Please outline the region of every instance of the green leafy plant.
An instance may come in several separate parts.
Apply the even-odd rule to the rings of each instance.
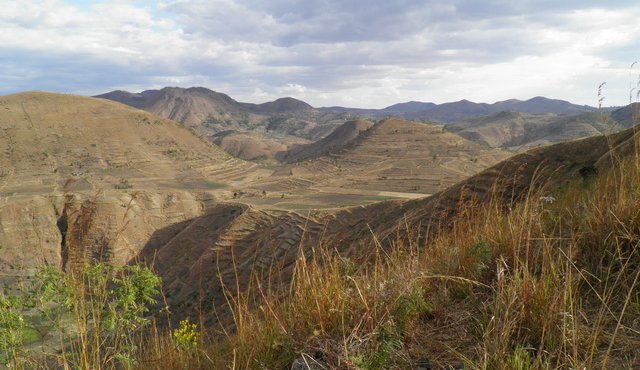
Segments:
[[[12,365],[15,367],[19,361],[18,353],[23,343],[24,335],[24,331],[26,327],[24,318],[21,312],[23,304],[19,296],[7,296],[0,293],[0,363],[7,366]]]
[[[52,267],[43,267],[36,275],[36,283],[32,295],[41,313],[51,325],[58,328],[62,334],[61,342],[68,343],[70,350],[63,356],[68,364],[82,368],[101,368],[119,366],[132,367],[136,362],[136,354],[143,334],[142,329],[149,325],[149,306],[154,305],[157,301],[161,279],[148,268],[136,265],[132,266],[115,267],[102,263],[87,266],[77,273],[64,274]]]

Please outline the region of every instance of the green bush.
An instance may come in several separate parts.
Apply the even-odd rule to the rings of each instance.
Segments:
[[[135,364],[139,344],[143,339],[143,328],[149,325],[149,306],[156,305],[161,279],[146,267],[134,266],[115,267],[101,263],[87,266],[79,272],[65,274],[50,266],[44,267],[37,272],[32,284],[24,293],[10,296],[0,295],[0,360],[15,367],[22,367],[26,363],[36,363],[47,360],[31,358],[20,348],[25,344],[25,334],[30,320],[56,330],[65,349],[62,355],[62,361],[71,368],[93,369],[130,367]],[[56,357],[56,361],[61,361],[57,354],[44,354]],[[30,314],[34,308],[37,313],[37,317]]]

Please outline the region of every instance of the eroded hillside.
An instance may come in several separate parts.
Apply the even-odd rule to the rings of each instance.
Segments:
[[[227,317],[224,289],[229,286],[247,287],[253,274],[272,283],[289,281],[297,257],[328,245],[357,260],[365,260],[371,252],[400,240],[424,240],[449,224],[462,202],[481,201],[497,196],[507,203],[525,195],[537,182],[559,183],[595,172],[610,165],[610,148],[614,148],[618,157],[634,150],[632,129],[606,138],[598,137],[541,148],[503,160],[511,154],[477,145],[436,127],[392,118],[365,128],[334,152],[277,169],[273,175],[267,170],[233,158],[172,121],[101,100],[49,93],[27,93],[2,97],[0,117],[4,142],[7,148],[2,159],[2,193],[0,218],[3,274],[10,279],[29,274],[32,268],[45,263],[68,271],[88,261],[105,261],[116,264],[141,261],[151,264],[164,279],[168,302],[184,316],[202,312],[209,326]],[[293,212],[271,209],[269,201],[281,202],[280,189],[289,183],[300,198],[318,202],[326,208],[329,201],[320,202],[318,197],[329,196],[337,203],[347,191],[388,193],[413,192],[420,199],[387,201],[336,210]],[[237,187],[260,189],[273,185],[259,197],[237,199],[232,203],[223,203]],[[431,197],[420,197],[425,190],[437,194]]]
[[[91,227],[78,237],[110,239],[110,258],[121,263],[136,255],[147,239],[156,229],[199,215],[223,193],[229,193],[229,187],[241,186],[260,173],[256,165],[233,158],[175,122],[104,100],[68,95],[32,92],[0,97],[0,144],[4,149],[0,158],[0,223],[1,267],[15,270],[32,267],[40,264],[63,265],[62,251],[66,225],[72,225],[84,205],[96,210],[91,219]]]

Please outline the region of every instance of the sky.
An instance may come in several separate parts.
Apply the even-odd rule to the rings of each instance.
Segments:
[[[119,89],[134,92],[171,86],[202,86],[227,94],[239,101],[259,103],[290,95],[317,107],[336,105],[378,109],[398,102],[415,101],[442,103],[464,99],[487,103],[514,98],[523,100],[538,96],[567,100],[577,104],[598,105],[597,87],[603,82],[603,106],[629,104],[631,94],[635,102],[640,73],[640,51],[640,5],[639,1],[543,0],[232,0],[117,1],[63,0],[22,1],[0,0],[0,95],[29,90],[37,90],[92,95]]]

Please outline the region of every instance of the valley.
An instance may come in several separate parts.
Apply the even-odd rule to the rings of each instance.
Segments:
[[[567,115],[505,111],[446,124],[410,121],[401,117],[374,118],[370,115],[354,118],[351,113],[324,113],[292,98],[258,105],[239,104],[227,96],[200,89],[167,89],[138,94],[112,93],[106,99],[42,92],[27,92],[0,97],[0,142],[5,149],[0,160],[0,280],[7,286],[17,286],[33,278],[39,266],[51,266],[65,273],[79,273],[90,263],[117,266],[149,265],[162,280],[162,291],[173,325],[184,319],[199,317],[201,327],[217,338],[227,331],[241,330],[229,296],[229,286],[246,295],[246,308],[254,309],[278,294],[280,287],[295,286],[301,261],[316,261],[317,253],[328,250],[353,263],[365,266],[398,246],[427,246],[457,230],[457,222],[488,205],[504,212],[530,200],[530,194],[556,194],[558,189],[587,184],[593,176],[616,168],[611,158],[628,158],[635,150],[638,138],[629,121],[635,122],[634,105],[613,112]],[[200,98],[170,100],[167,96],[186,91]],[[424,106],[409,103],[391,109],[408,109],[407,115]],[[272,292],[251,290],[267,281]],[[205,97],[220,99],[225,103],[214,107]],[[48,346],[52,338],[45,335],[40,340]]]
[[[302,102],[289,98],[259,105],[239,103],[225,95],[201,88],[169,89],[132,94],[117,91],[104,96],[135,106],[131,108],[109,100],[40,92],[30,92],[0,97],[0,140],[5,150],[0,162],[0,245],[5,246],[0,260],[3,273],[10,274],[45,263],[63,267],[73,263],[62,253],[75,243],[83,250],[73,258],[116,261],[120,264],[138,258],[142,250],[156,244],[157,232],[230,207],[251,219],[257,217],[267,224],[289,218],[297,219],[295,230],[308,223],[330,228],[327,219],[341,220],[368,215],[367,206],[401,208],[410,203],[441,196],[464,180],[512,157],[518,149],[594,135],[623,127],[612,120],[600,124],[596,113],[566,116],[505,112],[444,126],[431,123],[419,123],[395,117],[374,120],[364,118],[337,123],[335,115],[315,121],[320,112]],[[80,222],[88,211],[91,220],[74,242],[59,226],[61,218],[69,225]],[[222,117],[239,131],[216,131],[207,122]],[[105,257],[89,246],[91,240],[103,240],[109,246]],[[274,115],[283,122],[297,122],[276,126],[289,128],[268,135]],[[226,225],[216,238],[243,239]],[[400,104],[386,110],[407,109],[412,113],[424,105]],[[321,139],[314,140],[307,127],[326,129]],[[261,236],[263,226],[255,224],[243,231]],[[301,234],[297,230],[288,247],[299,246]],[[402,215],[392,211],[388,223]],[[135,107],[145,108],[167,118],[162,118]],[[336,236],[335,230],[322,235]]]

